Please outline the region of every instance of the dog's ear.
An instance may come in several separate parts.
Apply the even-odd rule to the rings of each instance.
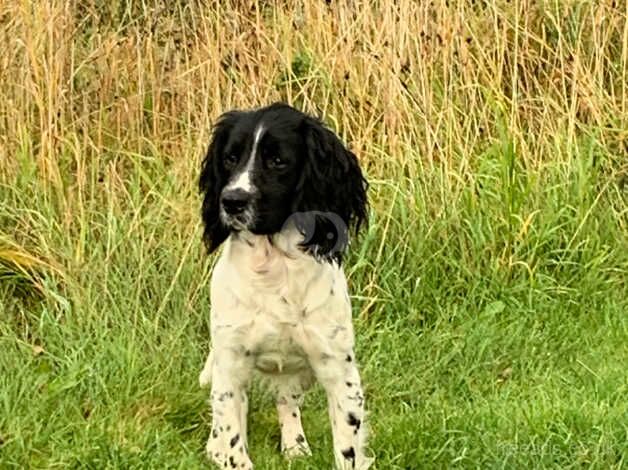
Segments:
[[[199,190],[203,197],[201,213],[202,219],[204,225],[203,240],[209,252],[213,252],[227,238],[229,231],[222,223],[220,219],[220,194],[226,182],[224,174],[222,170],[221,161],[229,135],[240,113],[235,110],[222,115],[214,126],[211,141],[206,155],[202,162],[199,184]]]
[[[308,117],[303,122],[303,132],[306,150],[306,160],[296,194],[294,211],[298,213],[296,220],[298,226],[305,235],[304,246],[310,250],[322,255],[330,255],[339,259],[348,241],[348,231],[352,228],[357,232],[362,224],[366,222],[368,206],[366,193],[368,186],[359,166],[356,156],[344,146],[337,136],[318,120]]]

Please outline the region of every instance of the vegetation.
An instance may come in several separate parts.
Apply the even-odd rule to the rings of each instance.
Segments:
[[[210,421],[207,392],[198,388],[197,377],[208,349],[208,282],[212,260],[201,247],[196,178],[213,120],[224,110],[284,100],[325,119],[357,153],[371,183],[371,224],[354,243],[346,266],[353,297],[360,359],[370,418],[371,447],[378,469],[460,468],[622,468],[628,461],[628,103],[628,7],[625,1],[436,0],[432,1],[155,1],[52,0],[0,3],[0,291],[0,468],[205,468],[203,451]],[[257,469],[289,468],[278,453],[279,432],[271,397],[258,386],[252,392],[250,447]],[[323,393],[318,388],[305,399],[304,424],[315,455],[289,464],[292,469],[325,469],[332,465],[331,439]]]

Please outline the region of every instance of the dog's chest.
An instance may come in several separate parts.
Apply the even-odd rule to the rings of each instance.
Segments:
[[[248,316],[251,320],[242,327],[242,341],[244,348],[253,355],[256,367],[262,371],[270,373],[284,371],[288,372],[305,367],[307,363],[304,348],[303,326],[305,306],[301,293],[290,289],[291,286],[283,286],[283,288],[273,292],[266,292],[256,288],[256,296],[251,297]]]
[[[220,324],[228,325],[231,340],[235,340],[254,361],[256,368],[267,373],[293,372],[307,367],[309,355],[312,349],[312,342],[319,328],[323,329],[327,326],[322,324],[316,312],[324,310],[328,304],[337,281],[337,271],[330,264],[318,262],[312,258],[291,259],[269,246],[255,247],[238,247],[242,252],[230,253],[232,262],[224,270],[231,282],[230,289],[212,290],[213,304],[227,300],[232,309],[223,309],[212,317],[212,326],[217,338]],[[228,333],[224,329],[221,334]]]

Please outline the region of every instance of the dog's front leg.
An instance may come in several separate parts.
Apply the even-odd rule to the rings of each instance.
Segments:
[[[246,421],[247,405],[246,386],[252,370],[252,366],[243,354],[239,354],[229,349],[214,349],[211,368],[211,386],[212,422],[211,432],[206,448],[208,455],[219,467],[224,468],[252,469],[253,465],[249,458],[247,451]]]
[[[359,373],[355,363],[354,351],[350,350],[337,357],[324,357],[318,361],[313,361],[312,365],[319,381],[326,390],[333,437],[335,462],[338,469],[365,470],[371,465],[372,459],[365,456],[364,452],[366,433],[364,422],[364,398]]]

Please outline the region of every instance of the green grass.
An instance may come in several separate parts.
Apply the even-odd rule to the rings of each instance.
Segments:
[[[421,180],[373,181],[372,198],[391,201],[387,210],[373,213],[369,230],[355,243],[347,265],[354,301],[359,356],[368,399],[372,450],[381,469],[518,467],[619,468],[626,464],[628,435],[628,344],[626,235],[613,208],[626,203],[625,195],[604,185],[603,174],[588,168],[586,186],[578,186],[583,161],[576,155],[568,165],[548,167],[544,172],[505,171],[505,161],[486,156],[471,182],[448,187],[442,168],[424,169]],[[201,248],[198,222],[172,213],[176,191],[159,165],[127,173],[124,195],[113,204],[94,186],[82,217],[66,230],[53,193],[41,193],[26,174],[16,186],[2,185],[3,227],[29,228],[33,238],[58,256],[72,259],[72,278],[44,269],[1,283],[0,391],[0,461],[2,468],[205,468],[203,449],[210,418],[206,391],[198,389],[197,376],[208,348],[208,282],[211,262]],[[286,468],[277,450],[279,435],[272,398],[257,386],[252,392],[250,451],[259,468]],[[315,453],[311,459],[294,462],[291,468],[330,468],[331,442],[323,393],[317,388],[307,397],[303,420]],[[40,283],[43,297],[30,298],[23,292],[28,281]],[[107,188],[108,179],[95,184]]]
[[[371,223],[352,245],[346,264],[353,300],[358,349],[377,469],[466,468],[628,468],[628,12],[625,2],[464,0],[352,2],[251,2],[52,0],[32,9],[27,2],[0,2],[0,192],[0,468],[208,468],[203,452],[211,421],[207,394],[196,382],[209,347],[209,281],[213,259],[202,249],[196,179],[212,121],[224,110],[283,100],[323,117],[355,151],[370,180]],[[288,464],[279,455],[279,431],[271,396],[257,385],[251,391],[250,450],[257,469],[326,469],[332,466],[331,438],[323,392],[317,387],[305,398],[304,425],[314,456]]]

